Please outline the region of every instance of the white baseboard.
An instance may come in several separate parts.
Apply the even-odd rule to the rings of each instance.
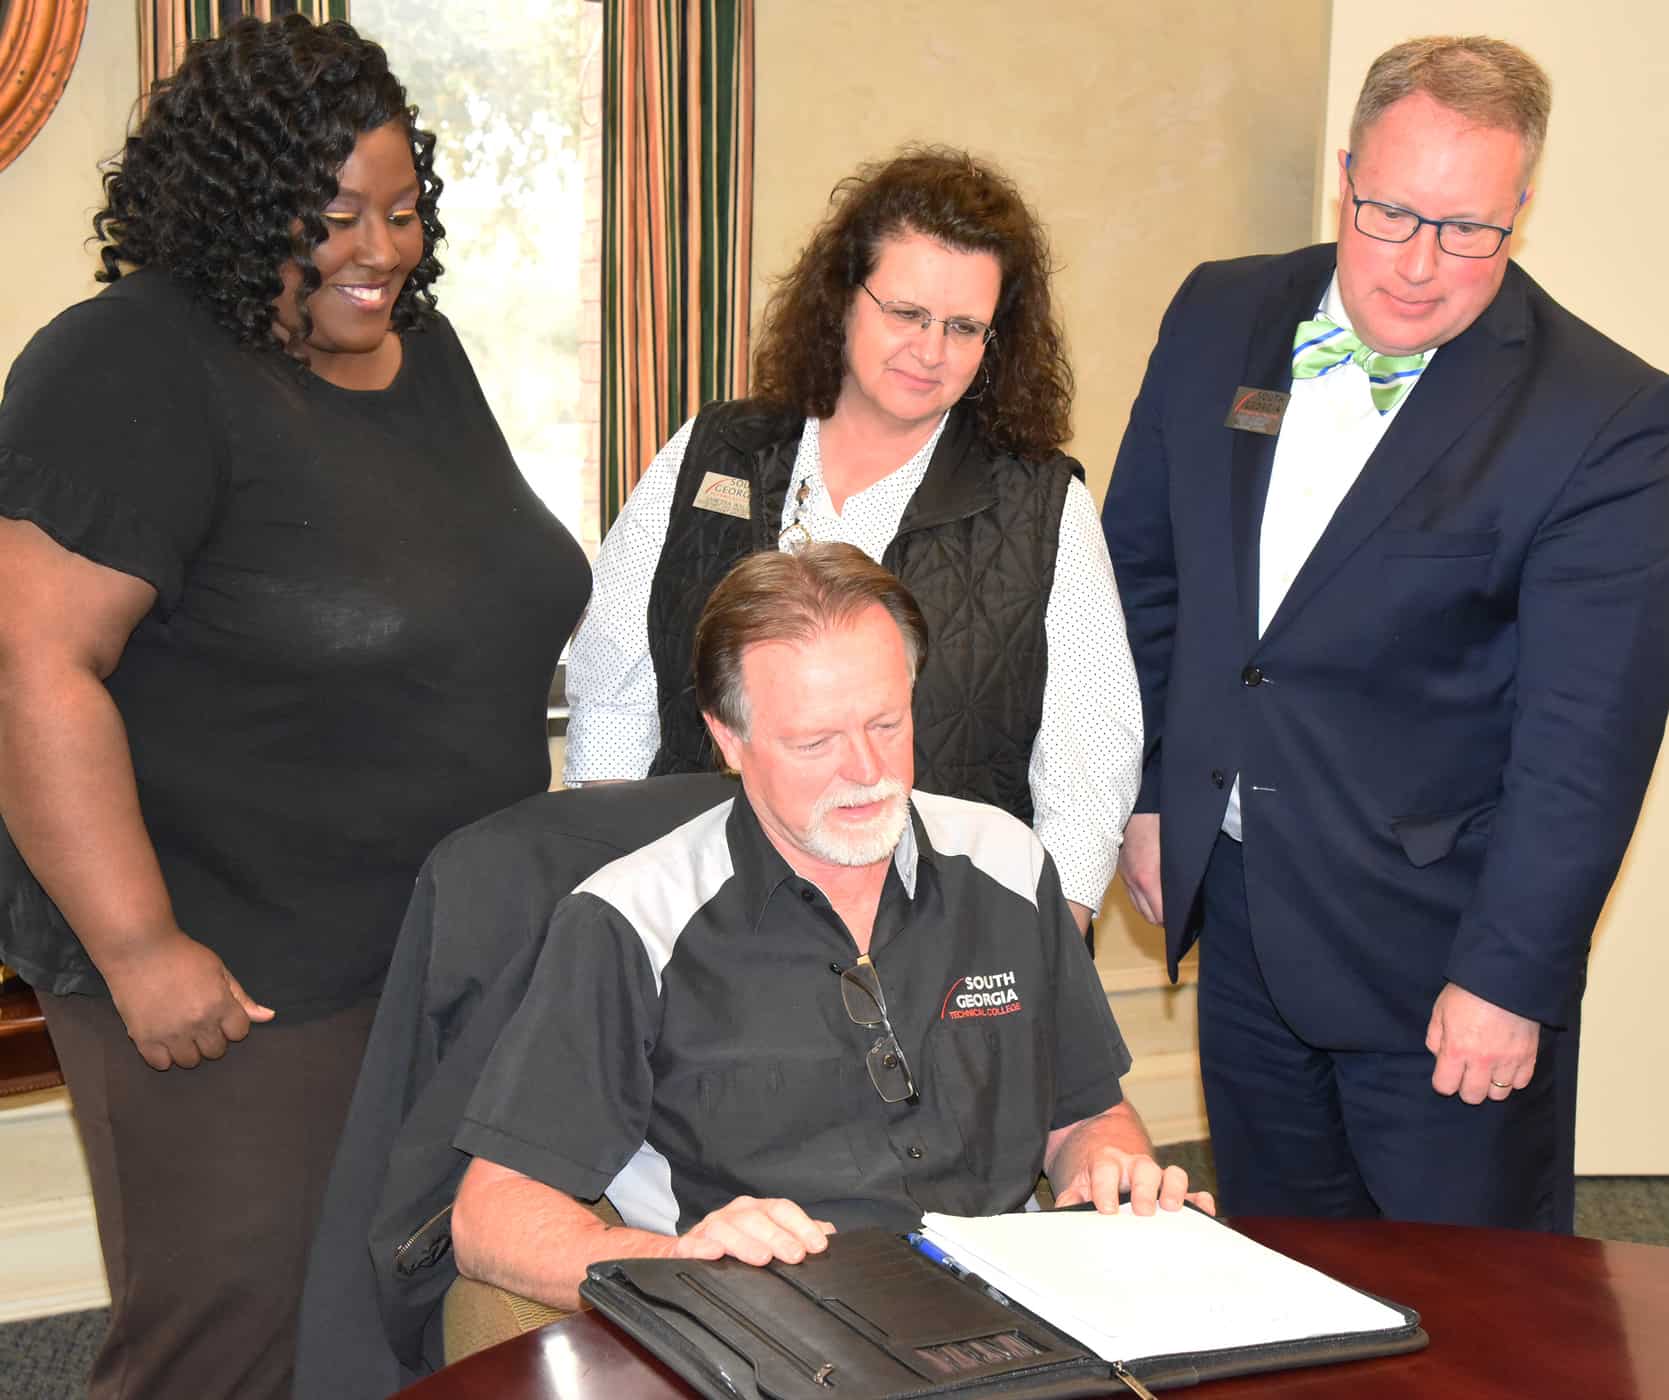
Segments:
[[[0,1208],[0,1255],[7,1263],[0,1277],[0,1324],[106,1306],[109,1300],[90,1195],[83,1200],[65,1199]]]
[[[60,1089],[0,1099],[0,1258],[6,1266],[0,1273],[0,1322],[12,1322],[107,1305],[108,1294],[85,1164],[65,1092]]]

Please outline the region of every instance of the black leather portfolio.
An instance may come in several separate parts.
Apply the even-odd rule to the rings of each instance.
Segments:
[[[1055,1400],[1185,1386],[1218,1377],[1418,1350],[1428,1341],[1414,1312],[1390,1303],[1406,1322],[1401,1328],[1189,1353],[1105,1360],[973,1277],[950,1272],[889,1231],[862,1230],[831,1236],[828,1249],[799,1263],[755,1267],[732,1260],[632,1259],[595,1264],[580,1295],[711,1400],[882,1400],[941,1396]]]

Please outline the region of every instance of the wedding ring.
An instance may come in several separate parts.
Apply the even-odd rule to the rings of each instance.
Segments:
[[[1498,1081],[1492,1078],[1489,1082],[1494,1088],[1501,1089],[1508,1089],[1512,1087],[1510,1083]]]

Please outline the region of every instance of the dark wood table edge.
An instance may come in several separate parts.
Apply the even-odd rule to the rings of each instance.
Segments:
[[[1514,1346],[1513,1339],[1473,1318],[1465,1328],[1466,1347],[1454,1343],[1460,1325],[1448,1303],[1424,1308],[1404,1285],[1426,1272],[1434,1277],[1487,1259],[1506,1261],[1503,1289],[1537,1281],[1546,1286],[1546,1261],[1556,1257],[1573,1286],[1590,1292],[1596,1309],[1610,1306],[1606,1284],[1642,1291],[1649,1306],[1663,1296],[1656,1344],[1661,1364],[1638,1358],[1664,1390],[1606,1389],[1607,1379],[1573,1361],[1577,1373],[1591,1376],[1595,1384],[1574,1392],[1613,1399],[1669,1392],[1669,1247],[1485,1228],[1378,1221],[1331,1221],[1270,1217],[1237,1217],[1230,1223],[1248,1237],[1300,1260],[1345,1283],[1420,1311],[1437,1353],[1436,1368],[1427,1352],[1207,1382],[1211,1399],[1258,1395],[1405,1394],[1483,1400],[1509,1396],[1564,1393],[1550,1376],[1547,1390],[1525,1390],[1513,1379],[1490,1380],[1488,1347]],[[483,1351],[399,1392],[400,1400],[556,1400],[583,1400],[627,1394],[657,1400],[696,1396],[677,1376],[606,1319],[588,1310]],[[1456,1370],[1475,1351],[1479,1357],[1475,1376],[1431,1389],[1434,1370]],[[1618,1344],[1616,1338],[1593,1336],[1587,1340],[1601,1348]],[[1492,1314],[1491,1299],[1478,1299],[1483,1315]],[[1617,1366],[1629,1358],[1610,1354]]]

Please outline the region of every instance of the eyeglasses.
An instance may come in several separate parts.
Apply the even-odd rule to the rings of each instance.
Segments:
[[[1436,227],[1438,245],[1445,253],[1462,258],[1487,259],[1496,255],[1513,228],[1496,226],[1469,220],[1430,219],[1398,206],[1360,198],[1355,193],[1354,179],[1347,166],[1346,173],[1354,206],[1354,225],[1359,232],[1373,239],[1393,243],[1405,243],[1411,240],[1423,224]]]
[[[868,956],[864,955],[851,967],[841,971],[842,998],[848,1016],[856,1024],[866,1028],[881,1027],[885,1033],[875,1041],[866,1055],[866,1066],[874,1087],[885,1103],[918,1102],[916,1086],[889,1019],[878,975]]]
[[[989,343],[996,333],[993,327],[979,320],[962,316],[936,317],[923,307],[904,301],[881,301],[865,283],[859,284],[876,304],[888,323],[899,330],[919,333],[929,331],[935,322],[944,325],[947,340],[954,344],[969,346]]]

